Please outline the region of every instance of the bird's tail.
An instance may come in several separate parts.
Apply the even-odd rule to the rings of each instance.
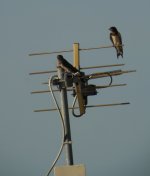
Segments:
[[[123,53],[118,52],[117,54],[117,58],[119,58],[120,55],[123,59]]]

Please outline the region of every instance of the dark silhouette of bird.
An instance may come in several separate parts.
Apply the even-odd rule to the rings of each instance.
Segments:
[[[58,66],[59,66],[66,72],[70,72],[74,74],[80,74],[80,71],[76,68],[74,67],[65,59],[64,58],[62,55],[58,55],[57,58],[58,62]]]
[[[120,56],[122,56],[123,59],[123,53],[122,40],[120,32],[118,31],[116,27],[112,26],[114,27],[110,27],[109,30],[111,31],[110,35],[110,39],[114,46],[116,50],[117,54],[117,58]]]

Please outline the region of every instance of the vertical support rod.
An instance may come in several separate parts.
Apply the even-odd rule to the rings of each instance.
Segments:
[[[81,93],[81,86],[80,84],[76,85],[75,83],[75,88],[78,100],[80,114],[82,115],[85,114],[85,109],[83,97]],[[74,43],[73,46],[73,63],[74,67],[76,67],[79,71],[80,69],[80,58],[79,47],[79,43]]]
[[[79,47],[79,43],[74,43],[73,46],[73,63],[74,67],[75,67],[80,70],[80,60]]]
[[[71,135],[70,123],[69,116],[68,105],[67,92],[66,88],[63,84],[61,87],[60,97],[61,95],[61,112],[63,116],[65,127],[65,139],[66,145],[65,143],[66,153],[66,161],[67,165],[73,165],[73,152],[72,150]],[[58,67],[58,75],[59,79],[64,80],[64,73],[62,69],[63,68]]]

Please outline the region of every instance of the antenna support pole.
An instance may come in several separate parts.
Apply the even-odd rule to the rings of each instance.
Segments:
[[[64,120],[65,130],[65,137],[64,141],[66,150],[66,161],[67,165],[73,165],[73,152],[72,150],[71,135],[70,123],[69,116],[68,103],[67,94],[67,90],[65,86],[63,85],[62,84],[60,93],[61,99],[61,112]],[[63,72],[62,68],[58,67],[58,75],[59,79],[63,81],[64,79],[64,70]]]

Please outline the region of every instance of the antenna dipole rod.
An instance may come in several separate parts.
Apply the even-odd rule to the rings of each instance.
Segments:
[[[100,68],[114,67],[120,66],[124,66],[126,64],[112,64],[110,65],[105,65],[99,66],[95,66],[83,67],[79,69],[87,69]],[[49,70],[47,71],[37,71],[29,73],[29,75],[42,74],[47,74],[56,72],[58,70],[50,70],[52,71]]]
[[[40,74],[44,74],[55,73],[56,71],[57,70],[52,70],[50,71],[38,71],[29,73],[29,75]]]
[[[100,89],[105,88],[114,87],[125,86],[128,84],[113,84],[111,85],[106,85],[96,86],[96,89]],[[49,90],[39,90],[35,91],[32,91],[31,94],[37,94],[44,93],[48,93],[51,91]],[[73,88],[69,88],[71,89],[67,89],[67,91],[73,91]],[[56,89],[54,90],[53,91],[53,92],[57,92],[61,90]]]
[[[118,76],[124,74],[135,72],[137,71],[135,70],[129,70],[125,71],[119,70],[114,70],[116,71],[107,72],[103,72],[95,73],[87,75],[84,76],[84,77],[92,79],[102,78],[107,77],[114,76]],[[48,82],[44,82],[41,84],[48,84]]]
[[[128,105],[131,103],[127,102],[123,102],[125,103],[119,103],[105,104],[91,105],[86,106],[86,108],[100,107],[106,107],[113,106],[124,105]],[[51,111],[55,111],[58,109],[54,108],[52,109],[44,109],[34,110],[34,112],[44,112]],[[78,107],[74,107],[74,109],[76,109],[80,108]],[[69,109],[73,109],[72,107],[67,108]]]
[[[86,51],[99,49],[110,48],[114,47],[114,45],[110,45],[108,46],[101,46],[89,48],[84,48],[78,49],[81,51]],[[125,46],[123,45],[117,45],[120,46]]]
[[[72,52],[73,50],[71,48],[70,50],[66,50],[58,51],[51,52],[47,52],[33,53],[29,54],[29,56],[43,55],[57,54],[68,52]]]
[[[45,52],[33,53],[29,54],[29,56],[44,55],[56,54],[68,52],[73,52],[73,50],[72,49],[68,49],[68,50],[57,51],[49,52]],[[102,46],[87,48],[79,48],[79,51],[83,51],[94,50],[99,49],[110,48],[114,47],[114,45],[110,45],[108,46]],[[117,45],[120,46],[125,46],[123,45]]]
[[[96,66],[82,67],[79,69],[88,69],[99,68],[112,67],[120,66],[124,66],[126,64],[111,64],[113,65],[108,65]]]
[[[125,71],[119,70],[113,70],[115,71],[104,72],[94,73],[90,75],[85,75],[85,77],[90,77],[90,79],[102,78],[105,77],[112,76],[116,76],[128,73],[136,72],[136,70],[129,70]]]

